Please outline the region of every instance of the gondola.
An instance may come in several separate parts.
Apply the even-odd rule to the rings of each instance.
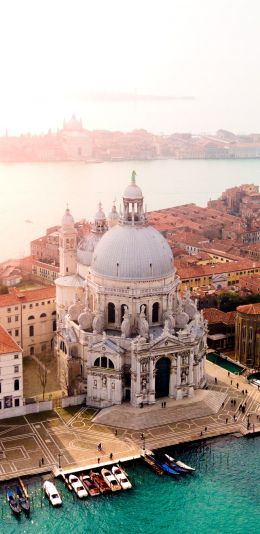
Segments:
[[[22,509],[19,503],[15,498],[11,489],[9,487],[7,490],[7,500],[11,509],[16,516],[19,516],[22,510]]]
[[[176,472],[174,473],[170,473],[169,471],[169,474],[180,474],[184,475],[188,473],[188,470],[183,467],[179,466],[176,462],[176,461],[172,459],[170,461],[167,455],[163,453],[158,453],[154,455],[157,462],[158,461],[162,466],[162,464],[168,466],[173,470]],[[166,468],[165,468],[166,470],[168,469]]]
[[[24,494],[21,487],[17,485],[16,492],[19,504],[24,512],[24,513],[29,514],[30,512],[30,500]]]
[[[184,469],[188,472],[194,472],[195,470],[195,468],[193,468],[190,466],[179,460],[176,460],[167,454],[165,454],[165,456],[167,460],[168,463],[175,465]]]

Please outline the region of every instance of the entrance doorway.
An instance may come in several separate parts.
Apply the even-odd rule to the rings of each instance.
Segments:
[[[157,361],[156,366],[155,390],[155,396],[156,398],[165,397],[169,395],[169,389],[170,369],[171,363],[170,359],[166,357],[162,357]]]

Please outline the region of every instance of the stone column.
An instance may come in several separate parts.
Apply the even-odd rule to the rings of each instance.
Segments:
[[[194,392],[194,383],[193,372],[194,356],[193,352],[191,352],[189,358],[189,372],[188,381],[189,387],[188,396],[191,397],[193,396]]]
[[[176,384],[176,400],[181,399],[182,399],[181,379],[181,356],[179,353],[177,356],[177,365]]]
[[[176,396],[176,373],[174,365],[173,367],[174,362],[172,359],[171,364],[170,372],[169,391],[169,398],[175,398]]]
[[[153,359],[150,359],[149,364],[149,404],[155,403],[155,376],[154,371],[155,367],[155,363]]]

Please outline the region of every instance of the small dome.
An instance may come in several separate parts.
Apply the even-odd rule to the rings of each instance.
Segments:
[[[98,210],[95,216],[95,220],[106,220],[106,217],[104,212],[102,208],[102,204],[100,202],[98,205]]]
[[[62,226],[73,226],[74,224],[74,220],[70,212],[69,208],[67,208],[61,222]]]
[[[139,199],[143,199],[143,196],[142,191],[139,186],[138,186],[135,184],[132,184],[128,185],[124,192],[123,197],[125,199],[134,199],[138,200]]]
[[[117,279],[138,280],[143,280],[160,279],[174,273],[172,252],[167,242],[159,232],[150,226],[146,227],[141,227],[116,225],[104,234],[95,248],[91,265],[93,272],[104,277],[108,277]]]

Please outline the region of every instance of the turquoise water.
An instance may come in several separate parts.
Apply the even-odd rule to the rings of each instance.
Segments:
[[[74,499],[72,494],[65,489],[62,482],[58,481],[57,485],[63,496],[63,508],[53,509],[45,498],[41,498],[40,479],[35,479],[30,482],[30,492],[33,497],[33,509],[29,520],[23,515],[19,521],[14,517],[1,495],[1,513],[0,532],[7,534],[64,534],[70,532],[96,534],[169,534],[254,534],[260,532],[260,464],[259,460],[260,436],[251,439],[230,437],[210,441],[178,450],[178,455],[197,469],[193,475],[188,475],[177,480],[167,477],[160,478],[140,462],[128,466],[128,473],[135,486],[131,491],[104,497],[88,498],[84,503]]]
[[[231,372],[238,374],[242,374],[243,370],[240,366],[236,365],[236,364],[224,359],[217,354],[215,353],[208,353],[207,356],[207,360],[208,360]]]

